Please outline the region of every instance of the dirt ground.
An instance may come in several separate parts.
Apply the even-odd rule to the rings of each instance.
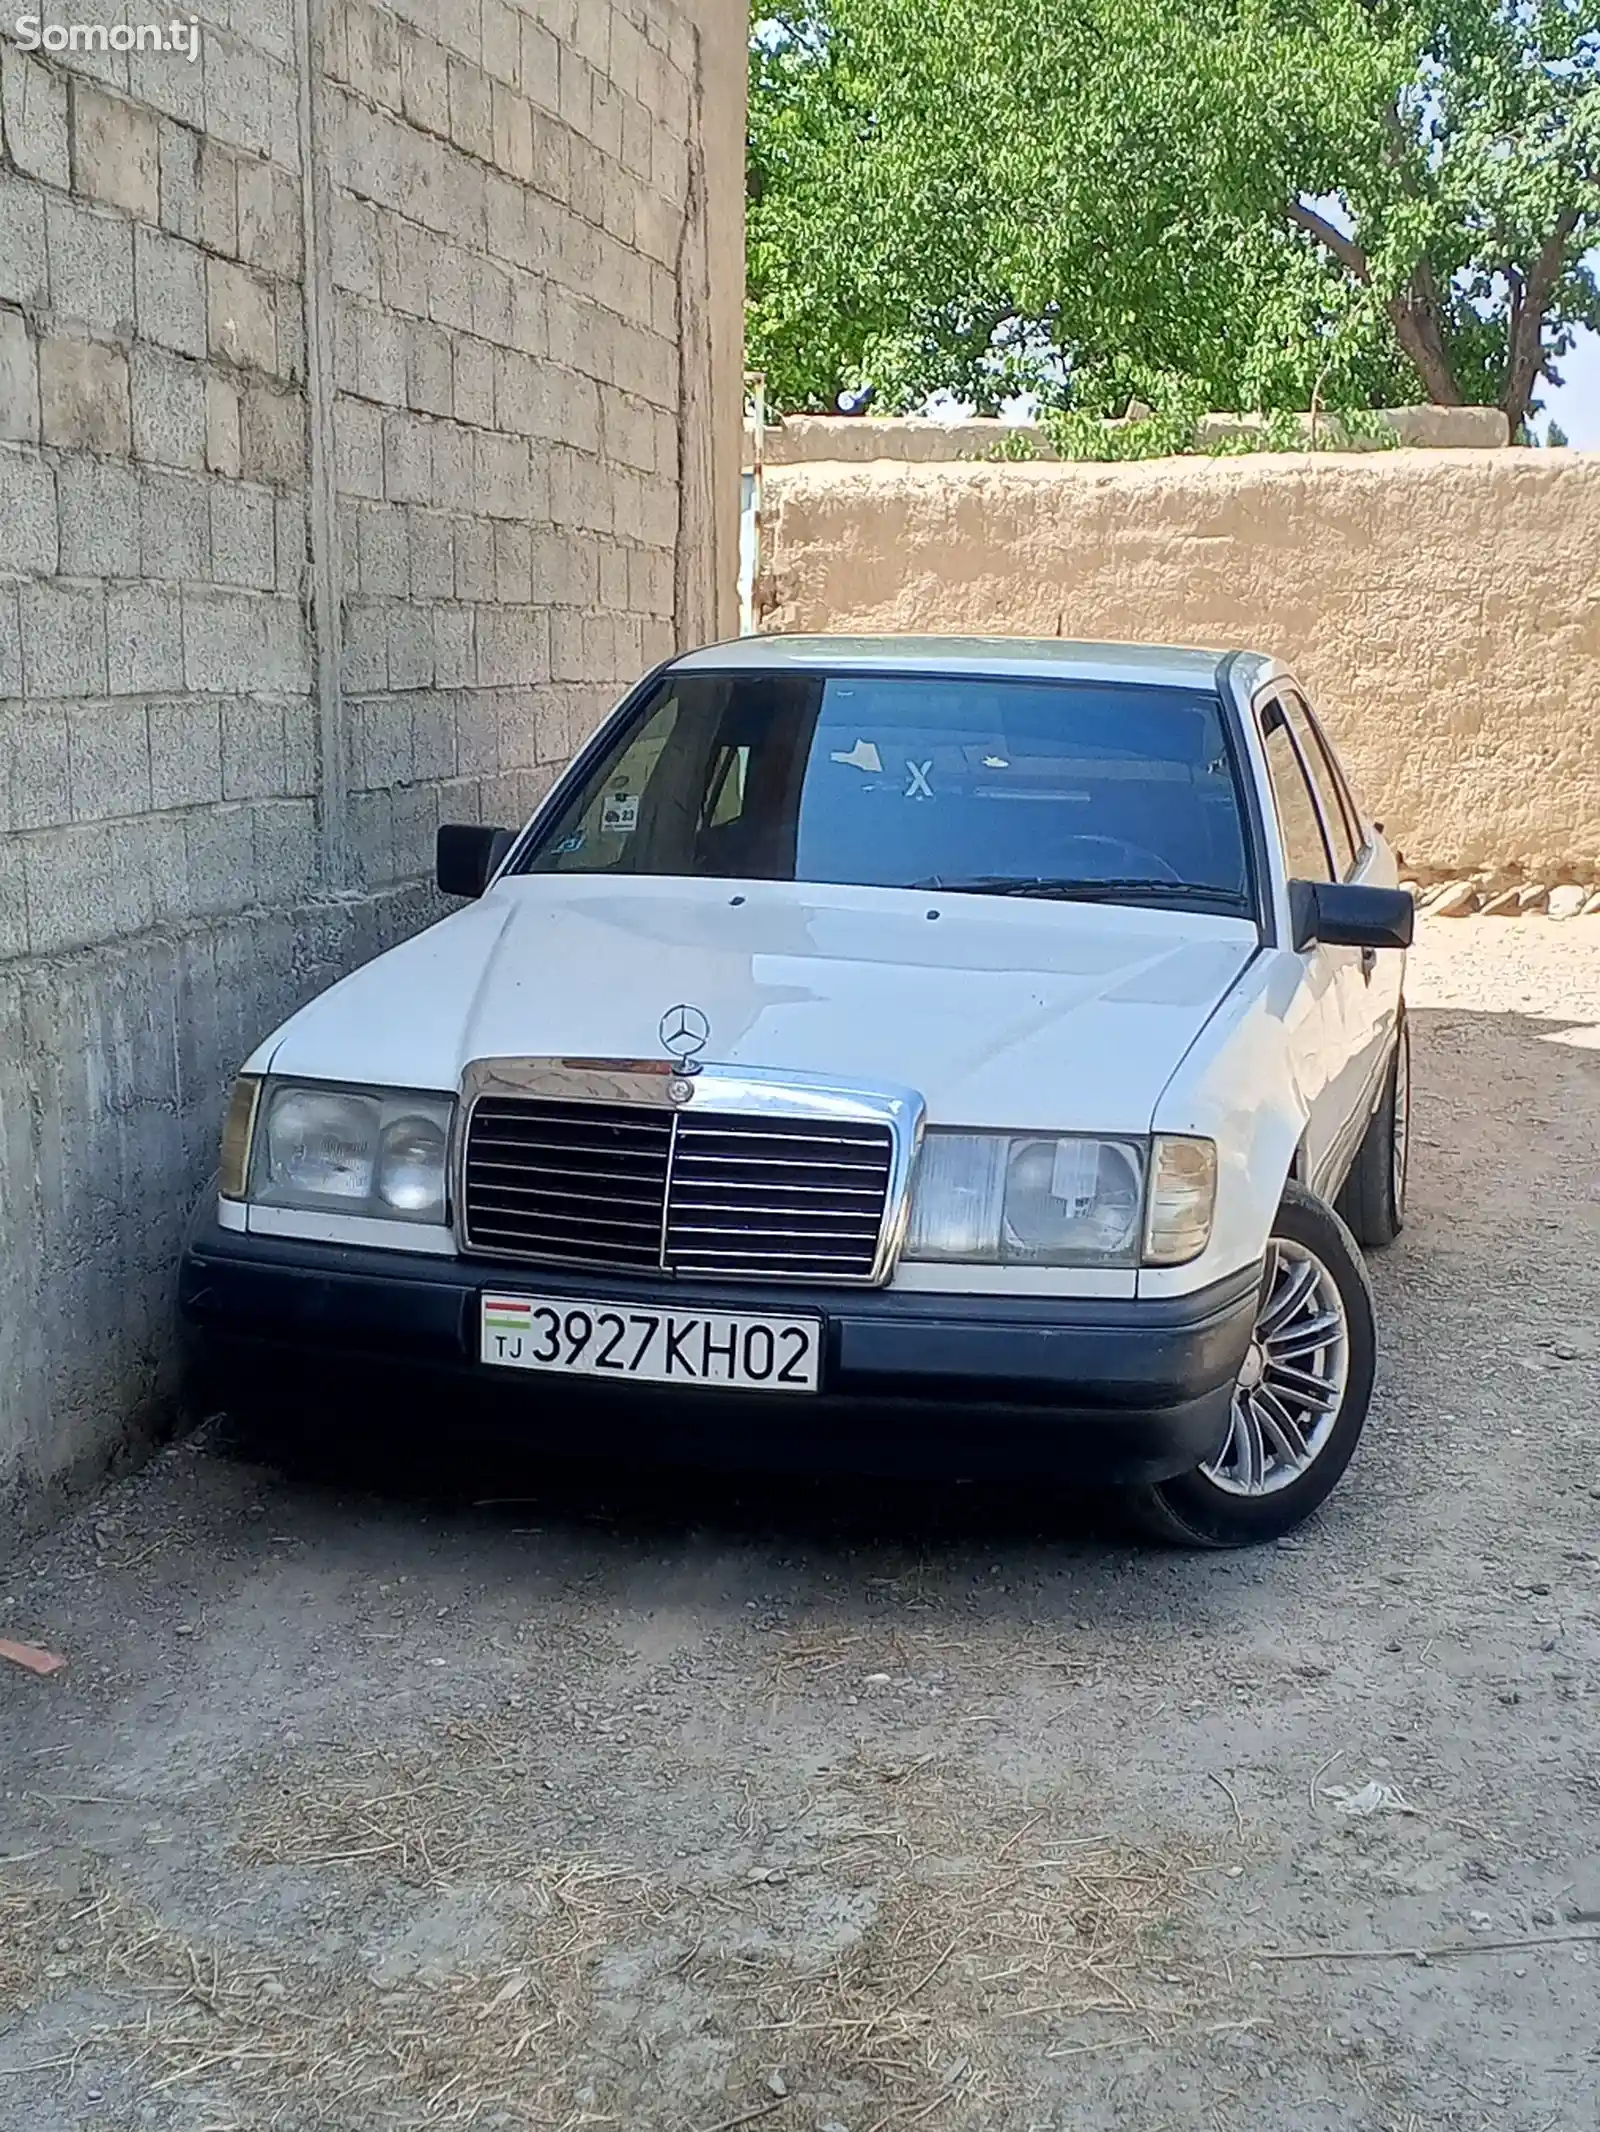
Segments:
[[[1410,982],[1420,1090],[1412,1223],[1377,1265],[1381,1377],[1364,1449],[1328,1511],[1295,1540],[1260,1554],[1198,1559],[1132,1547],[1102,1513],[969,1491],[563,1474],[477,1453],[396,1454],[374,1480],[323,1461],[275,1470],[213,1432],[173,1448],[0,1573],[0,1629],[68,1653],[70,1670],[46,1681],[0,1666],[0,2124],[8,2132],[606,2126],[685,2132],[767,2123],[777,2132],[1231,2127],[1231,2132],[1593,2132],[1600,2103],[1600,920],[1425,923]]]

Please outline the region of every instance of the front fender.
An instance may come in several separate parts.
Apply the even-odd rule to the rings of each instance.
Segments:
[[[1302,974],[1297,957],[1267,949],[1252,962],[1209,1019],[1170,1078],[1157,1103],[1151,1128],[1158,1133],[1188,1134],[1213,1139],[1218,1151],[1217,1203],[1211,1238],[1205,1253],[1186,1266],[1140,1272],[1139,1295],[1182,1295],[1262,1258],[1286,1182],[1293,1172],[1310,1113],[1296,1076],[1289,1037],[1289,1015]]]

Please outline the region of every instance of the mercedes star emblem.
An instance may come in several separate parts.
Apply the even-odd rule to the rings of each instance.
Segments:
[[[668,1009],[661,1019],[659,1033],[663,1047],[675,1061],[680,1076],[692,1076],[699,1071],[699,1056],[710,1039],[710,1024],[706,1015],[697,1007],[681,1003]]]

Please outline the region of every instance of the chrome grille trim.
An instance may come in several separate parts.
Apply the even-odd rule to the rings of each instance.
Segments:
[[[841,1285],[877,1285],[887,1279],[903,1239],[924,1106],[910,1090],[708,1066],[694,1080],[691,1104],[674,1108],[667,1097],[670,1062],[557,1059],[475,1061],[464,1074],[455,1162],[457,1240],[461,1252],[556,1266]]]

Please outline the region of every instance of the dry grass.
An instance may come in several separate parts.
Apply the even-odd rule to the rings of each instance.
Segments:
[[[40,1891],[0,1909],[14,1996],[46,1996],[52,1967],[107,1996],[89,2050],[144,2098],[193,2097],[205,2124],[264,2127],[613,2126],[699,2132],[755,2109],[797,2129],[838,2114],[855,2128],[998,2126],[1052,2080],[1051,2055],[1178,2036],[1209,2011],[1214,1982],[1173,1957],[1173,1936],[1211,1863],[1186,1849],[1128,1849],[1085,1829],[1053,1802],[1024,1814],[936,1758],[878,1767],[852,1759],[781,1824],[750,1787],[729,1802],[729,1854],[717,1864],[651,1870],[613,1859],[548,1853],[530,1838],[528,1744],[510,1731],[454,1725],[416,1754],[302,1759],[247,1795],[239,1856],[253,1890],[273,1868],[326,1884],[367,1918],[462,1904],[493,1924],[490,1958],[451,1957],[385,1984],[336,1952],[301,1942],[292,1961],[233,1932],[198,1943],[104,1890],[71,1904]],[[780,2065],[784,2095],[766,2085]]]

